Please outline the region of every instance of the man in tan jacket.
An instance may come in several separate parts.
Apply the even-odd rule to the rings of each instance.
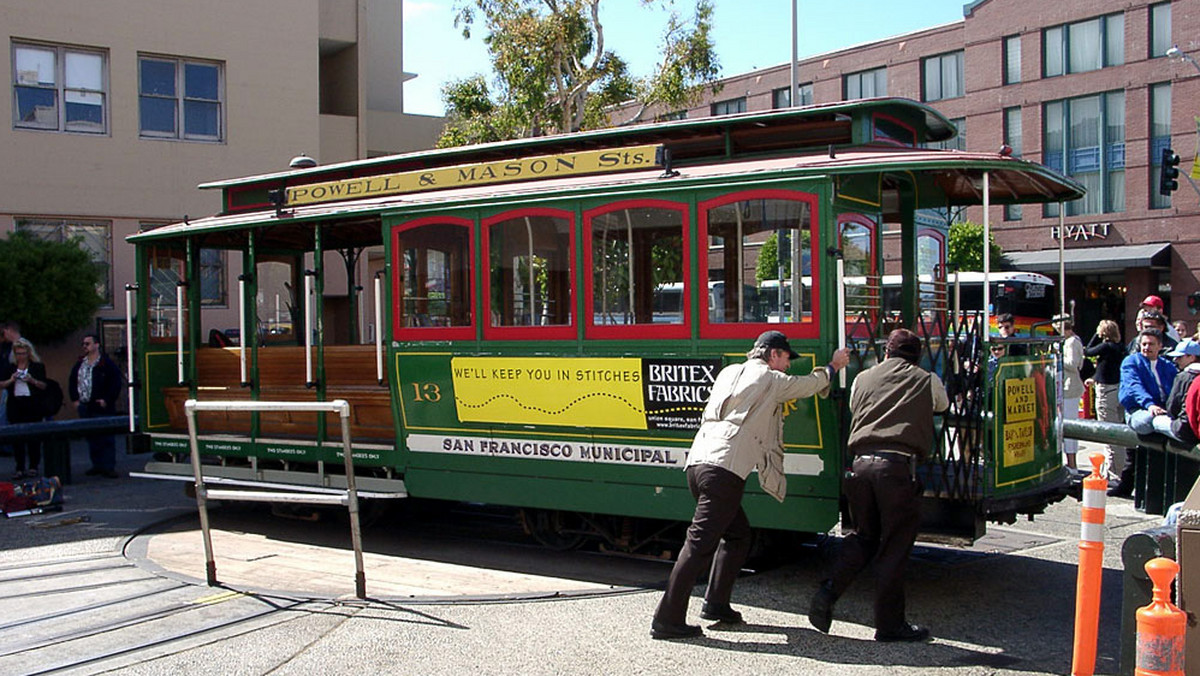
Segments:
[[[690,593],[705,564],[715,555],[701,618],[738,624],[743,617],[729,605],[734,581],[748,554],[751,527],[741,505],[747,475],[757,467],[762,489],[782,503],[786,493],[786,479],[783,473],[782,404],[793,399],[827,394],[833,375],[850,361],[846,349],[835,351],[828,365],[806,376],[787,376],[791,360],[798,357],[783,333],[769,330],[758,337],[745,363],[729,365],[718,374],[686,462],[688,486],[697,502],[694,518],[652,623],[651,636],[657,639],[685,638],[703,635],[700,626],[685,624]]]

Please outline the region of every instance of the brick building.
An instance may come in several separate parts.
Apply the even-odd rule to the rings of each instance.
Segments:
[[[1184,57],[1200,56],[1200,3],[1096,0],[978,0],[964,6],[963,20],[803,59],[797,66],[800,105],[882,95],[907,97],[927,102],[957,123],[960,133],[948,146],[976,151],[993,151],[1008,143],[1016,153],[1067,173],[1088,187],[1088,197],[1065,206],[1066,297],[1074,302],[1081,331],[1091,331],[1100,318],[1117,317],[1128,335],[1139,301],[1151,292],[1162,296],[1172,317],[1186,319],[1193,330],[1197,319],[1187,311],[1187,295],[1200,290],[1200,193],[1181,175],[1180,188],[1169,197],[1158,195],[1160,150],[1170,146],[1182,157],[1181,174],[1189,172],[1197,149],[1195,116],[1200,114],[1200,66]],[[990,215],[996,239],[1014,268],[1058,276],[1059,205],[993,208]],[[790,65],[786,63],[723,79],[721,92],[686,111],[649,111],[666,119],[786,107],[791,102]],[[981,207],[951,216],[982,222]],[[1166,56],[1172,45],[1184,56]]]

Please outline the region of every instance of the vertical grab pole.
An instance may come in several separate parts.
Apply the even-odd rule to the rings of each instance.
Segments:
[[[355,579],[356,587],[356,596],[361,599],[366,599],[365,573],[363,560],[358,498],[357,494],[350,436],[349,405],[345,400],[337,400],[334,404],[338,406],[341,424],[347,491],[347,499],[356,569]]]
[[[1069,316],[1067,310],[1065,283],[1065,264],[1064,260],[1065,232],[1065,215],[1064,202],[1059,202],[1059,227],[1058,231],[1059,247],[1058,256],[1059,270],[1060,314],[1064,316]]]
[[[208,586],[215,586],[219,584],[217,578],[206,502],[207,498],[201,467],[198,445],[195,404],[197,400],[189,399],[184,405],[188,429],[190,453],[195,485],[195,490],[206,560],[206,577]]]
[[[1083,480],[1083,492],[1080,539],[1072,667],[1072,676],[1090,676],[1094,673],[1097,649],[1099,616],[1102,584],[1103,565],[1105,509],[1107,482],[1102,473],[1105,456],[1101,453],[1093,453],[1090,457],[1092,465],[1092,474]]]
[[[991,240],[990,227],[990,173],[985,171],[982,176],[983,194],[983,269],[982,304],[984,327],[984,335],[990,337],[991,333],[990,328],[991,315],[990,302],[990,244]]]
[[[126,296],[126,337],[127,375],[130,385],[127,389],[128,405],[128,428],[131,433],[136,431],[135,424],[134,360],[133,351],[134,340],[133,327],[133,308],[135,301],[135,293],[138,289],[137,284],[127,284],[125,288]]]
[[[239,344],[240,384],[244,387],[249,383],[248,377],[246,347],[247,340],[246,323],[245,285],[246,279],[244,273],[238,276],[238,310]]]
[[[313,343],[313,328],[312,324],[313,318],[312,298],[313,288],[313,271],[305,270],[304,275],[304,298],[305,338],[304,342],[305,350],[305,386],[310,387],[314,386],[313,371],[313,359],[312,355]]]
[[[380,275],[376,274],[374,281],[375,321],[375,334],[376,364],[377,379],[381,386],[384,382],[383,338],[383,327],[382,323],[383,319],[382,280]]]
[[[185,384],[184,369],[184,336],[183,309],[184,289],[187,285],[187,281],[179,281],[176,285],[176,318],[177,322],[176,326],[177,340],[177,380],[180,385]]]
[[[838,348],[843,349],[847,346],[846,333],[846,304],[845,271],[844,260],[840,253],[835,260],[837,287],[837,319],[839,323],[838,338]],[[846,384],[846,369],[840,369],[838,373],[840,387],[845,388]]]

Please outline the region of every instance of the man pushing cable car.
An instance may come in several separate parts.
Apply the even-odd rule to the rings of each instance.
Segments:
[[[823,582],[810,602],[809,619],[814,627],[827,634],[831,628],[833,604],[870,560],[875,560],[877,575],[874,614],[877,641],[926,641],[930,636],[929,629],[910,624],[905,616],[904,571],[918,532],[920,519],[918,502],[920,487],[914,471],[935,444],[933,414],[948,409],[948,395],[938,376],[920,368],[921,341],[912,331],[898,328],[889,334],[883,362],[857,375],[850,395],[851,427],[847,448],[854,456],[851,473],[842,486],[857,531],[845,538],[831,578]]]
[[[789,400],[827,394],[834,374],[850,361],[847,349],[835,350],[829,364],[805,376],[787,376],[791,360],[799,357],[781,331],[768,331],[758,336],[744,363],[729,365],[718,374],[686,463],[688,487],[698,502],[693,520],[652,623],[651,636],[656,639],[688,638],[702,635],[701,627],[685,623],[690,593],[700,573],[713,561],[700,618],[734,624],[742,622],[742,615],[730,606],[733,583],[749,552],[751,527],[741,505],[747,475],[757,467],[763,490],[782,503],[786,493],[786,478],[783,473],[782,405]]]

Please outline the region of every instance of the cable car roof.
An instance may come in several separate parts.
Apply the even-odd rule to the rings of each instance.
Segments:
[[[279,245],[307,248],[312,233],[272,227],[307,222],[336,221],[338,226],[324,233],[327,248],[380,242],[381,235],[378,219],[382,213],[432,207],[453,208],[486,204],[514,204],[532,199],[581,197],[600,191],[638,191],[709,186],[718,179],[732,187],[756,181],[786,179],[859,177],[877,181],[884,188],[907,182],[915,185],[916,209],[983,204],[982,177],[985,172],[989,175],[991,204],[1069,201],[1083,196],[1084,190],[1078,183],[1036,163],[995,154],[888,147],[869,147],[805,155],[715,163],[680,167],[678,176],[665,177],[661,168],[612,174],[575,176],[519,183],[479,185],[436,191],[329,202],[276,209],[269,208],[175,223],[129,236],[131,242],[161,241],[202,234],[228,233],[230,246],[239,246],[243,238],[235,232],[248,228],[270,228]],[[894,214],[895,205],[881,205],[885,219]],[[220,237],[206,241],[206,246],[221,246]]]

